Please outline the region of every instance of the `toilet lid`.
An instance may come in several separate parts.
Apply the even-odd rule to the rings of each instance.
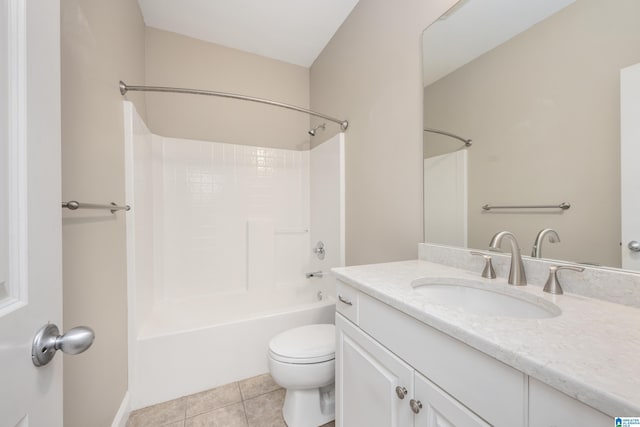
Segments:
[[[335,358],[335,326],[332,324],[314,324],[288,330],[277,335],[270,341],[269,346],[270,355],[276,360],[287,363],[294,363],[303,364],[324,362]]]

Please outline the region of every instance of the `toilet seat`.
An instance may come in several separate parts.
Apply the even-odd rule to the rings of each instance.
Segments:
[[[314,324],[300,327],[288,330],[279,334],[272,339],[269,344],[269,351],[270,357],[279,362],[294,364],[308,364],[325,362],[335,359],[335,326],[332,324]]]

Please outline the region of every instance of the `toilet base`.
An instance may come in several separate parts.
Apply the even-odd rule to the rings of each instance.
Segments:
[[[324,387],[312,389],[287,389],[286,392],[284,405],[282,411],[283,417],[288,427],[318,427],[335,420],[335,387],[333,383]]]

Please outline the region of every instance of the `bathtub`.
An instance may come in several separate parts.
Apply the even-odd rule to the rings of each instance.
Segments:
[[[334,323],[335,301],[331,295],[318,300],[318,288],[314,286],[301,286],[267,292],[246,292],[197,298],[156,305],[143,323],[134,344],[130,388],[132,409],[137,409],[268,372],[267,354],[269,340],[275,335],[290,328],[315,323]]]
[[[127,252],[129,408],[137,409],[268,372],[268,343],[273,336],[287,329],[314,323],[333,323],[335,310],[334,281],[328,274],[321,278],[305,279],[305,272],[326,271],[344,264],[344,134],[339,134],[309,151],[292,150],[165,137],[152,134],[131,103],[124,100],[125,146],[125,202],[133,207],[126,215]],[[311,249],[320,241],[326,246],[324,259],[318,259]],[[323,290],[327,298],[319,301],[316,294]]]

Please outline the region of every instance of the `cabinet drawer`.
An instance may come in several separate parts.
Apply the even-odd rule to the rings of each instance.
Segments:
[[[513,427],[525,425],[526,385],[526,376],[521,372],[387,305],[360,292],[358,318],[360,327],[366,332],[441,388],[492,425]]]
[[[337,280],[336,294],[337,296],[336,311],[340,313],[345,317],[357,325],[359,320],[358,317],[359,292],[353,288]]]

